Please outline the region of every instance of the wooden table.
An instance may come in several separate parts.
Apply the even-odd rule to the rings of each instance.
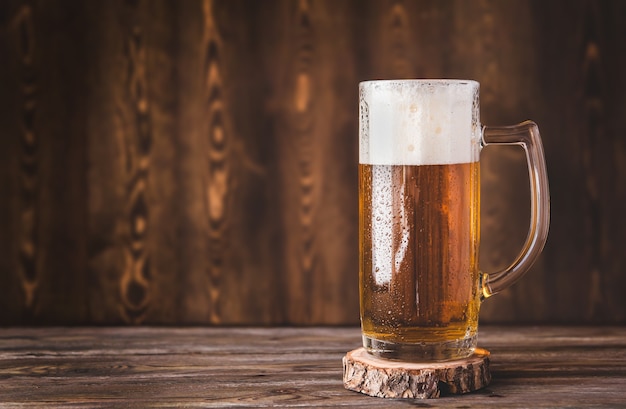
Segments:
[[[343,389],[341,358],[348,351],[360,345],[359,328],[170,328],[164,327],[76,328],[0,328],[0,407],[261,407],[265,406],[338,407],[499,407],[626,407],[626,327],[501,327],[483,326],[478,343],[492,352],[492,384],[486,389],[468,395],[443,397],[433,400],[382,400]]]

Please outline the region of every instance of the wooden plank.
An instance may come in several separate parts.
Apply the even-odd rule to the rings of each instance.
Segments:
[[[181,207],[181,231],[179,251],[181,260],[181,296],[179,305],[181,321],[191,323],[263,323],[280,321],[281,286],[276,279],[279,250],[276,246],[276,180],[275,157],[272,150],[274,142],[262,109],[265,86],[261,78],[259,51],[252,45],[263,37],[258,20],[257,5],[246,2],[231,2],[196,1],[180,3],[179,17],[180,37],[178,69],[179,134]]]
[[[223,55],[228,44],[224,43],[220,26],[218,26],[216,3],[210,0],[194,5],[200,17],[199,33],[195,33],[196,37],[201,40],[200,47],[195,48],[195,61],[200,75],[194,78],[197,82],[199,108],[195,111],[200,115],[189,125],[196,126],[196,139],[192,140],[192,152],[199,148],[199,155],[195,155],[196,163],[194,170],[198,173],[195,186],[190,187],[199,193],[195,199],[201,212],[194,214],[194,222],[202,221],[199,241],[204,255],[199,256],[204,261],[199,271],[193,271],[192,279],[202,280],[196,291],[201,291],[202,302],[194,304],[194,299],[187,300],[186,305],[195,308],[204,307],[204,311],[199,311],[201,319],[214,323],[219,323],[223,321],[222,302],[225,296],[224,278],[231,266],[229,254],[231,255],[230,230],[233,193],[234,161],[233,149],[236,137],[233,133],[231,113],[227,102],[229,89],[233,85],[229,81]]]
[[[311,300],[312,309],[309,324],[357,324],[359,320],[358,287],[358,175],[357,171],[358,105],[357,75],[359,67],[355,52],[358,38],[354,38],[351,28],[357,18],[349,2],[328,2],[325,6],[312,0],[311,7],[319,10],[317,33],[317,61],[313,62],[316,66],[312,71],[310,104],[315,116],[314,132],[311,141],[318,163],[314,166],[321,170],[314,183],[318,186],[318,205],[313,223],[319,265],[317,271],[312,271]]]
[[[54,3],[37,3],[25,2],[7,12],[4,28],[7,63],[10,68],[3,79],[16,85],[9,94],[16,104],[6,112],[10,116],[5,118],[8,144],[6,153],[12,158],[4,162],[10,194],[2,197],[11,197],[8,222],[11,245],[7,244],[6,264],[1,274],[12,277],[6,282],[7,299],[16,314],[8,321],[37,322],[80,322],[86,318],[84,269],[86,250],[84,245],[85,223],[83,202],[85,194],[83,174],[79,170],[84,168],[84,155],[82,96],[79,90],[84,89],[84,76],[71,74],[71,68],[81,59],[82,43],[74,40],[79,24],[66,9],[56,7]]]
[[[146,179],[145,194],[146,207],[142,209],[136,198],[132,215],[134,224],[133,237],[136,243],[142,237],[148,258],[149,270],[145,270],[148,275],[150,304],[143,322],[169,324],[180,322],[178,303],[180,296],[180,257],[178,247],[171,245],[177,242],[179,235],[180,206],[179,202],[178,167],[180,160],[177,149],[178,143],[176,112],[178,98],[176,92],[177,65],[174,57],[178,49],[175,23],[177,7],[175,2],[161,1],[148,1],[141,4],[137,23],[141,30],[141,46],[145,47],[145,61],[137,64],[137,81],[143,84],[147,109],[143,108],[143,100],[135,95],[137,129],[139,133],[140,126],[149,126],[151,134],[148,175]],[[140,69],[145,69],[145,78],[139,79]],[[146,125],[140,122],[141,117],[146,115]],[[147,125],[147,115],[151,122]]]
[[[585,2],[577,2],[568,7],[566,19],[577,23],[573,24],[558,23],[563,26],[557,30],[547,17],[560,13],[555,3],[547,8],[535,1],[532,9],[538,32],[545,32],[545,40],[536,37],[536,45],[538,54],[537,69],[544,73],[548,68],[547,58],[555,58],[550,69],[562,73],[558,81],[545,75],[539,76],[539,85],[546,90],[543,94],[543,107],[536,120],[542,124],[542,135],[544,139],[552,199],[552,211],[550,235],[542,258],[544,263],[543,280],[536,280],[536,286],[542,286],[552,301],[543,313],[546,320],[580,321],[585,315],[590,303],[591,273],[589,249],[594,246],[587,232],[588,214],[585,208],[586,195],[584,188],[587,178],[581,166],[585,148],[580,144],[586,138],[583,126],[584,111],[583,84],[583,61],[584,48],[583,27],[586,13]],[[558,107],[558,121],[550,107]],[[573,276],[580,285],[570,285]],[[567,252],[559,250],[564,246],[568,248]]]
[[[42,51],[36,35],[34,9],[29,5],[25,5],[16,12],[13,30],[14,45],[17,52],[15,56],[19,62],[22,75],[20,83],[22,108],[18,112],[20,132],[19,168],[17,177],[19,182],[18,238],[17,242],[18,254],[16,266],[26,309],[35,316],[35,297],[41,281],[40,267],[41,249],[40,227],[42,210],[39,205],[41,194],[41,140],[42,136],[35,123],[39,106],[37,98],[38,90],[41,86],[40,69]]]
[[[341,378],[341,356],[361,343],[358,328],[161,328],[147,327],[125,328],[5,328],[0,330],[0,377],[2,381],[3,404],[30,407],[45,402],[48,407],[103,407],[113,405],[136,407],[178,405],[212,407],[306,406],[311,407],[380,407],[382,400],[344,390]],[[491,351],[492,384],[483,391],[428,402],[439,407],[477,406],[482,407],[613,407],[622,405],[626,383],[626,329],[622,327],[485,327],[481,328],[480,344]],[[422,401],[407,402],[384,400],[386,406],[420,405]]]
[[[620,22],[626,15],[626,4],[618,2],[604,2],[601,6],[601,16],[600,25],[603,29],[601,42],[604,76],[605,103],[606,109],[604,128],[608,140],[604,141],[607,156],[610,160],[609,177],[603,177],[608,184],[604,186],[601,206],[609,206],[602,211],[605,237],[602,241],[603,248],[602,257],[602,270],[606,272],[599,286],[606,291],[600,302],[607,306],[604,311],[593,311],[595,314],[588,314],[587,319],[591,322],[622,322],[626,320],[626,308],[621,289],[626,288],[626,277],[623,273],[626,269],[626,258],[619,243],[626,241],[626,216],[621,205],[626,198],[626,142],[623,137],[626,133],[626,124],[623,120],[623,114],[626,110],[626,80],[620,73],[626,71],[626,54],[620,50],[625,49],[626,25]]]
[[[277,207],[280,224],[278,248],[280,264],[284,322],[332,323],[356,322],[358,318],[357,271],[357,255],[356,206],[357,199],[356,172],[356,104],[357,94],[354,61],[350,51],[353,47],[345,22],[351,19],[347,3],[301,1],[297,2],[284,1],[264,13],[267,23],[277,19],[281,24],[269,23],[270,37],[282,39],[278,44],[265,44],[265,73],[274,94],[270,103],[278,163],[277,194],[280,200]],[[286,61],[278,68],[274,61]],[[353,109],[337,110],[352,105]]]
[[[585,316],[587,320],[606,321],[607,316],[626,318],[626,307],[618,308],[611,307],[621,300],[618,289],[626,284],[623,274],[624,262],[619,257],[623,254],[622,246],[616,244],[625,239],[626,218],[619,203],[625,197],[624,180],[626,173],[622,162],[626,155],[626,148],[622,136],[626,126],[617,119],[624,106],[623,92],[616,92],[613,83],[614,76],[625,63],[623,52],[624,46],[618,39],[622,39],[625,32],[622,25],[615,24],[612,15],[625,15],[626,9],[623,4],[598,3],[588,2],[583,9],[581,53],[582,57],[582,81],[580,85],[582,93],[582,125],[580,142],[581,152],[580,158],[583,193],[583,210],[586,217],[582,229],[588,239],[584,254],[590,274],[586,294]],[[606,62],[614,52],[616,56],[610,64]]]
[[[173,109],[175,102],[173,83],[174,65],[169,57],[174,51],[171,4],[161,2],[108,2],[101,4],[90,4],[87,13],[93,41],[91,75],[93,91],[89,102],[88,145],[87,155],[90,164],[87,176],[89,191],[88,211],[89,229],[89,274],[90,290],[89,305],[92,322],[118,322],[137,323],[145,321],[176,322],[178,254],[171,245],[177,235],[176,213],[175,146]]]
[[[86,210],[85,205],[87,192],[84,170],[87,166],[85,157],[86,141],[84,137],[86,112],[85,108],[87,80],[85,72],[73,72],[72,67],[78,66],[84,58],[85,49],[89,46],[79,37],[84,23],[73,14],[72,8],[82,15],[80,1],[62,7],[49,3],[34,4],[37,24],[36,39],[41,51],[40,71],[41,81],[40,107],[35,115],[35,130],[40,133],[41,190],[39,200],[40,218],[39,222],[40,258],[37,262],[42,279],[39,290],[40,302],[36,310],[38,315],[37,322],[56,323],[84,323],[88,316],[86,297],[87,277],[85,273],[87,252],[86,241]]]
[[[21,203],[20,194],[20,152],[22,148],[20,142],[23,132],[20,125],[20,113],[22,109],[23,90],[19,79],[22,71],[19,55],[17,32],[21,5],[16,2],[5,2],[0,5],[0,54],[5,56],[0,67],[0,95],[4,96],[0,101],[0,199],[0,258],[0,320],[5,323],[17,323],[23,320],[26,312],[21,279],[18,270],[18,244],[16,239],[20,225],[19,216]]]

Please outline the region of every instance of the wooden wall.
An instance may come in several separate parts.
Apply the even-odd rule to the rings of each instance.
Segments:
[[[482,322],[626,322],[626,27],[626,1],[383,0],[223,0],[151,1],[5,0],[0,5],[0,324],[116,324],[120,323],[199,324],[357,324],[357,83],[374,78],[472,78],[481,82],[482,121],[486,124],[511,124],[531,117],[539,123],[544,139],[552,191],[552,225],[548,244],[539,262],[518,285],[484,303]],[[504,266],[516,255],[526,235],[529,213],[524,155],[515,148],[487,148],[482,155],[483,186],[481,267],[488,272]]]

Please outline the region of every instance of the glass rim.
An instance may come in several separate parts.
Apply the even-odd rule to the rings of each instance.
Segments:
[[[467,79],[374,79],[372,80],[367,80],[359,82],[359,86],[376,85],[391,85],[395,84],[420,85],[462,85],[479,86],[479,82],[475,80]]]

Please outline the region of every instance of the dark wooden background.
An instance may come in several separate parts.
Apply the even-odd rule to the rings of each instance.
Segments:
[[[5,0],[0,3],[0,324],[357,324],[357,85],[360,80],[380,78],[471,78],[481,82],[482,121],[486,124],[510,124],[530,118],[539,123],[546,150],[552,194],[552,224],[548,244],[539,262],[517,285],[483,304],[482,322],[625,323],[626,314],[626,2],[569,0],[498,1],[224,0],[151,1]],[[516,148],[487,148],[482,157],[482,234],[481,267],[488,272],[507,265],[516,254],[526,235],[529,213],[525,159]]]

